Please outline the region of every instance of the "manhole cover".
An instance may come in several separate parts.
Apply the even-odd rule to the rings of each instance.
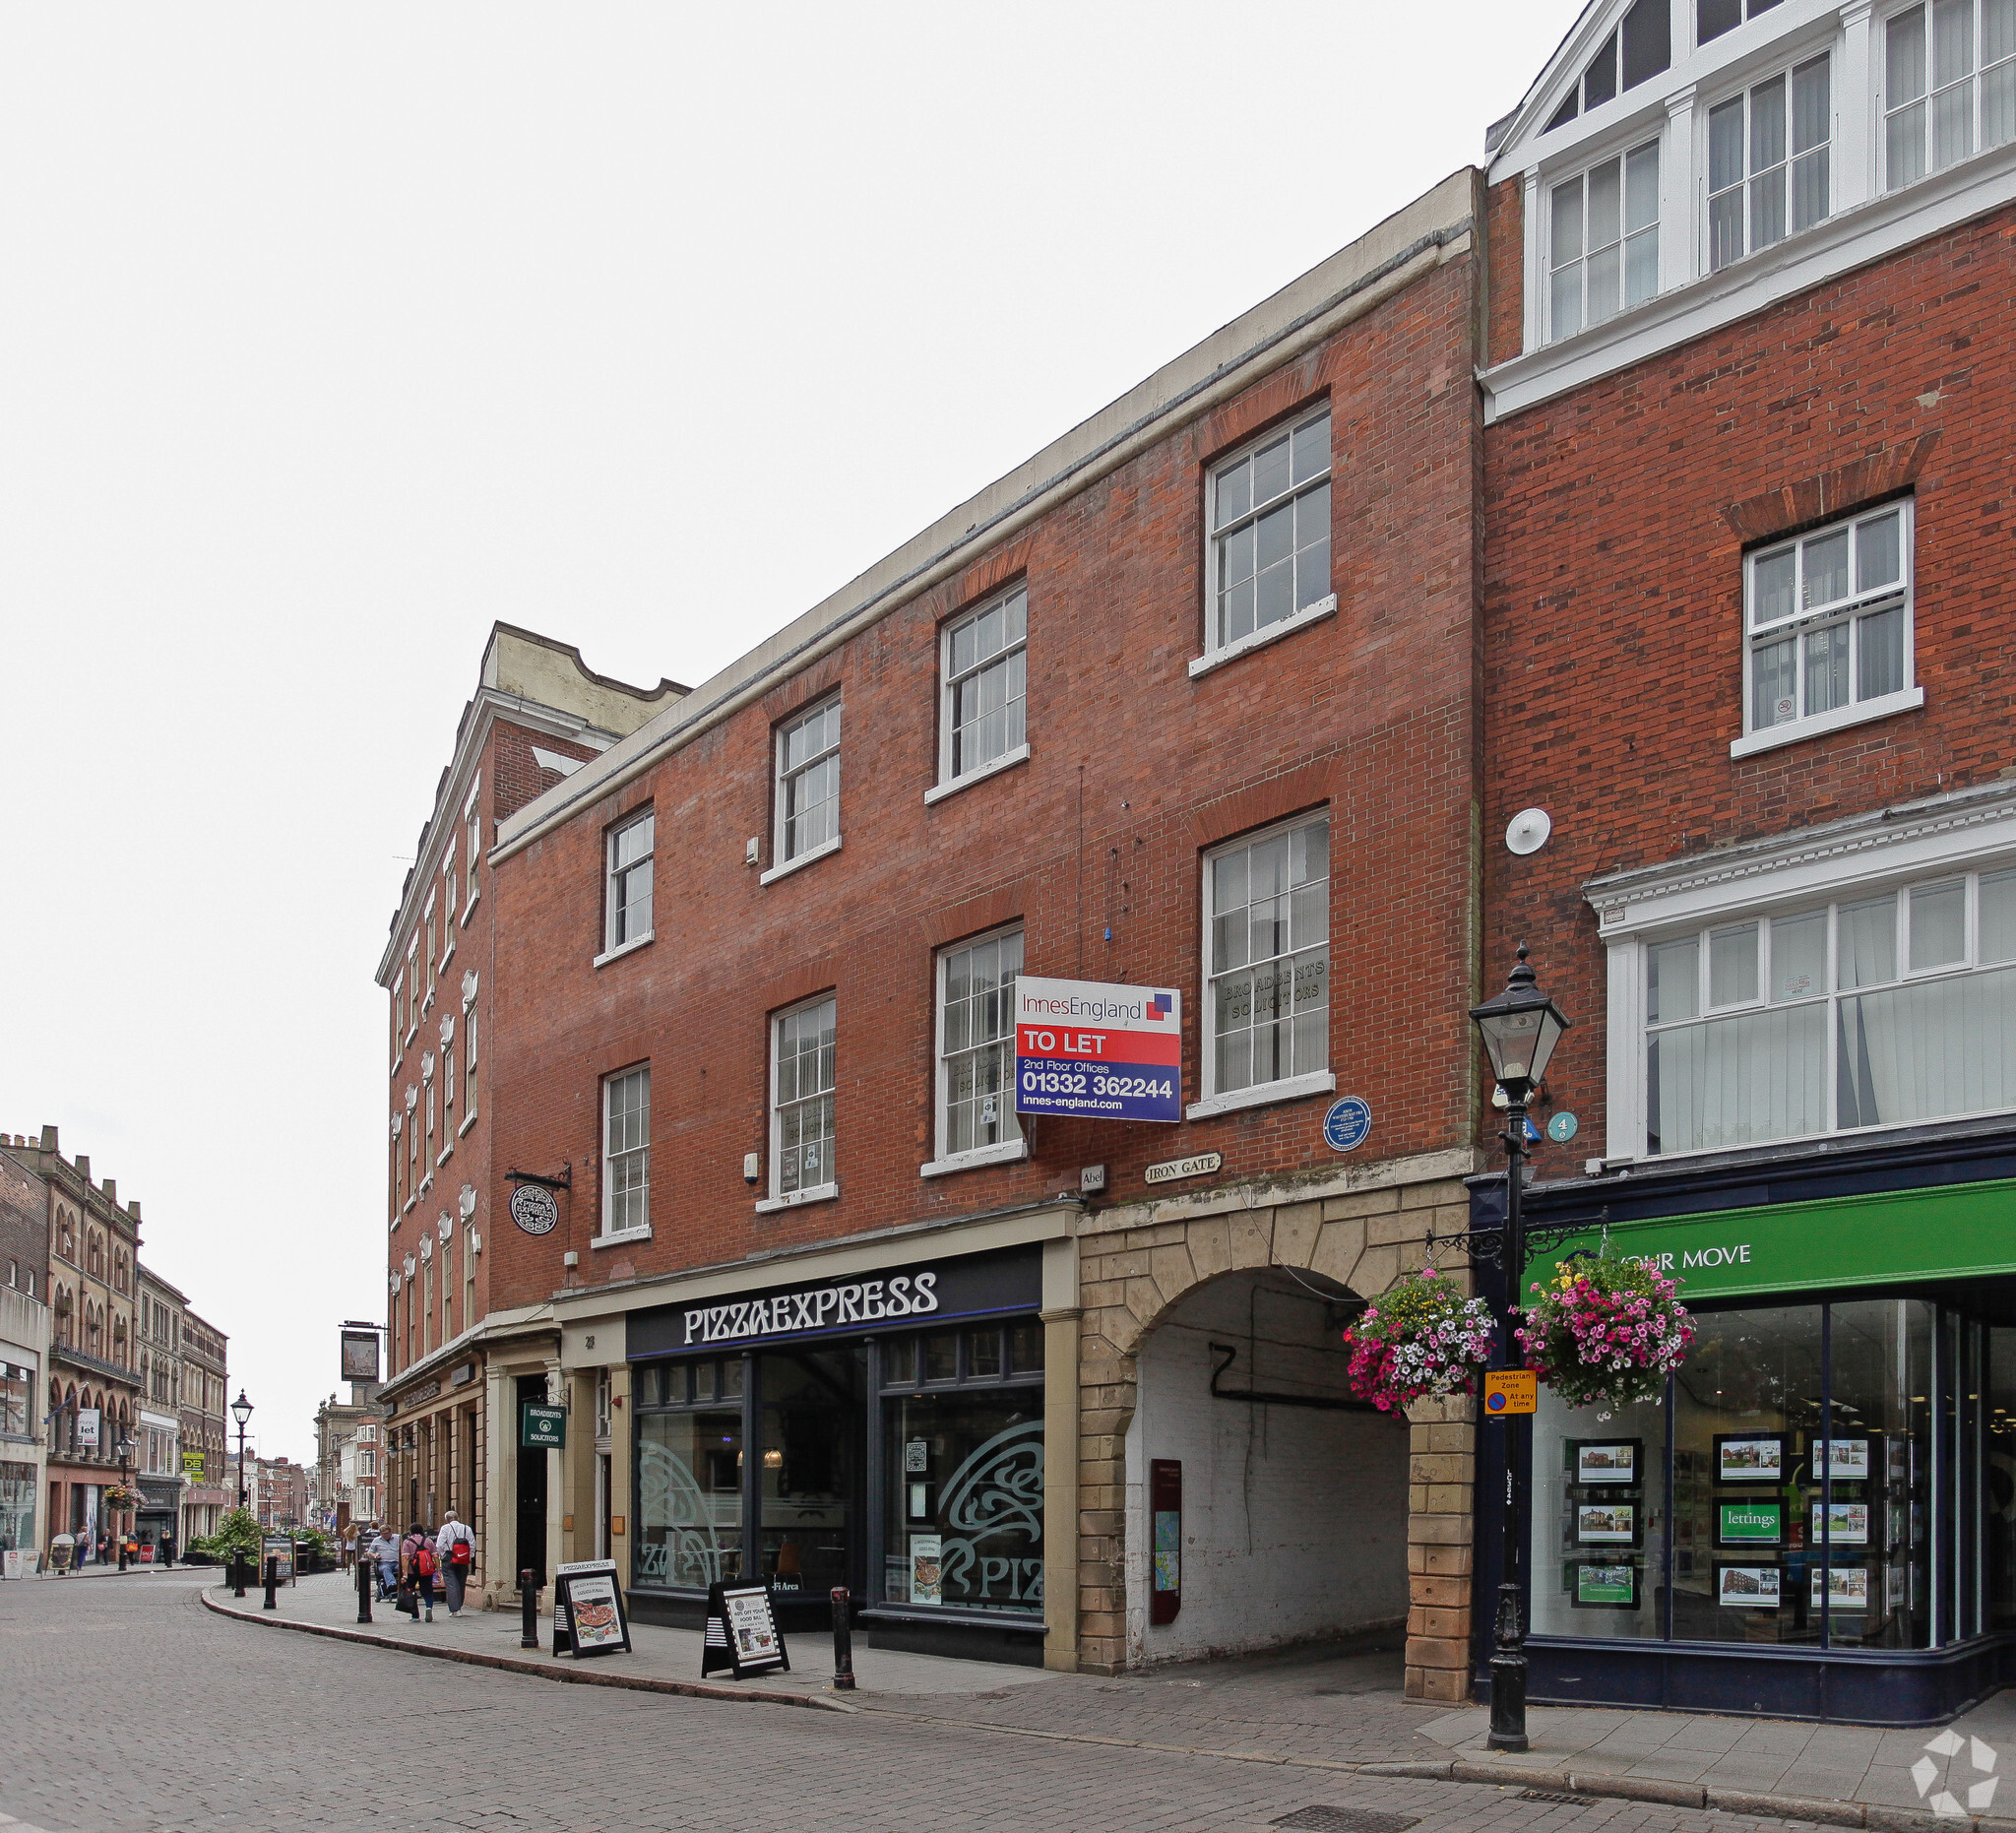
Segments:
[[[1418,1823],[1418,1818],[1368,1810],[1319,1804],[1305,1807],[1273,1820],[1270,1825],[1302,1833],[1402,1833]]]
[[[1541,1801],[1580,1805],[1596,1805],[1594,1799],[1566,1792],[1531,1789],[1521,1791],[1518,1799]]]

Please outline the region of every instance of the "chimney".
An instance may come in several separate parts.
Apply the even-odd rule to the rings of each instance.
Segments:
[[[91,1162],[88,1155],[79,1155],[75,1162],[75,1169],[80,1179],[85,1185],[89,1186],[92,1180],[90,1168]]]
[[[116,1206],[116,1180],[108,1176],[102,1183],[102,1192],[107,1203]]]
[[[46,1124],[41,1128],[40,1151],[53,1154],[58,1151],[58,1127]]]

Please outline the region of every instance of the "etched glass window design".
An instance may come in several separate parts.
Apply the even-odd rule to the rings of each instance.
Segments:
[[[1019,749],[1026,741],[1026,676],[1027,592],[1019,586],[980,610],[946,627],[943,639],[946,751],[944,778],[954,780],[976,772]]]
[[[783,1196],[829,1186],[835,1182],[836,999],[829,997],[784,1014],[775,1021],[774,1101],[772,1152],[775,1195]]]
[[[1329,818],[1325,814],[1221,850],[1206,860],[1211,1043],[1207,1058],[1211,1094],[1225,1094],[1327,1069],[1329,935]]]
[[[1021,1130],[1013,1100],[1015,1031],[1013,991],[1023,964],[1024,934],[1018,929],[948,952],[941,957],[940,1026],[941,1152],[948,1155],[1020,1139]]]
[[[1331,595],[1330,536],[1331,420],[1328,405],[1272,433],[1212,470],[1210,496],[1212,594],[1210,648],[1223,649],[1313,605]]]
[[[1831,66],[1824,54],[1753,86],[1712,109],[1709,116],[1709,249],[1711,269],[1717,270],[1824,221],[1831,209]]]
[[[1900,692],[1912,685],[1912,506],[1907,501],[1754,553],[1745,559],[1746,640],[1749,656],[1748,729],[1753,731],[1806,720]]]
[[[1884,149],[1886,188],[1894,190],[1973,155],[2016,140],[2016,0],[1932,0],[1890,16],[1884,28]]]
[[[648,1193],[650,1159],[650,1071],[647,1065],[609,1078],[604,1082],[604,1233],[615,1234],[641,1231],[649,1224]]]
[[[839,830],[841,701],[837,695],[785,725],[778,732],[778,761],[777,856],[780,863],[794,859],[838,838]]]

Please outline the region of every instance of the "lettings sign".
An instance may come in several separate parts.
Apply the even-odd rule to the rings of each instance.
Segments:
[[[1182,1119],[1180,992],[1174,990],[1022,976],[1016,982],[1016,1111],[1117,1120],[1174,1122]]]

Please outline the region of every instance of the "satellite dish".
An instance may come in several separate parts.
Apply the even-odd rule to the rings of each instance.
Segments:
[[[1509,824],[1505,836],[1505,844],[1512,853],[1523,856],[1538,852],[1547,841],[1551,832],[1551,820],[1544,809],[1529,808],[1516,815]]]

